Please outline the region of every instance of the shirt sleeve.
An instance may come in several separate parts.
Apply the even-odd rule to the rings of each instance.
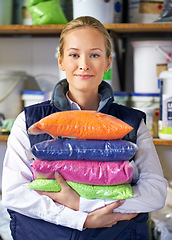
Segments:
[[[135,163],[138,169],[140,174],[139,179],[137,183],[137,187],[139,191],[139,196],[131,198],[126,200],[124,204],[118,208],[113,211],[115,212],[126,213],[130,213],[137,212],[135,213],[146,212],[150,212],[155,211],[160,209],[164,206],[166,198],[167,190],[167,182],[163,175],[162,168],[151,136],[143,120],[142,121],[138,130],[137,137],[137,142],[138,150],[135,156]],[[80,210],[82,211],[89,212],[113,202],[115,200],[102,200],[104,199],[91,200],[80,198]]]
[[[40,195],[33,190],[28,188],[28,185],[33,178],[32,170],[30,165],[33,160],[30,158],[31,154],[30,147],[30,143],[26,129],[25,118],[24,111],[16,119],[10,134],[7,144],[7,148],[3,164],[2,191],[2,203],[8,208],[15,211],[27,216],[38,219],[42,219],[55,224],[64,226],[80,230],[83,230],[83,226],[87,216],[86,212],[79,211],[75,211],[55,202],[51,199],[44,195]]]

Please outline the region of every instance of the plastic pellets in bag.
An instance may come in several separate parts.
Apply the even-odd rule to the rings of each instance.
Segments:
[[[36,190],[45,191],[50,192],[48,191],[57,192],[61,191],[61,187],[57,181],[52,179],[37,179],[33,181],[28,185],[28,188]]]
[[[95,198],[104,199],[108,199],[119,200],[124,199],[131,198],[135,196],[133,187],[129,184],[120,185],[112,186],[90,185],[78,183],[67,181],[67,184],[73,188],[80,196],[89,199],[97,199]],[[52,191],[57,192],[61,189],[57,181],[56,180],[46,179],[36,179],[30,183],[28,187],[31,189],[43,191]]]
[[[97,198],[102,199],[113,199],[117,200],[130,198],[134,196],[134,192],[132,186],[129,184],[120,185],[112,186],[106,185],[102,186],[98,185],[90,185],[79,183],[71,182],[67,182],[80,196],[89,199],[93,199]]]
[[[61,7],[60,0],[53,0],[39,1],[27,0],[27,7],[32,16],[33,21],[33,25],[53,24],[66,24],[67,22],[67,20],[65,16]]]
[[[87,184],[100,185],[115,185],[127,183],[136,182],[139,176],[137,168],[133,160],[132,162],[127,161],[109,162],[88,161],[82,160],[78,161],[78,160],[74,161],[68,160],[64,161],[35,161],[31,164],[34,176],[34,179],[41,178],[47,179],[47,178],[51,179],[55,179],[55,171],[58,171],[62,175],[65,180]]]
[[[32,148],[32,152],[35,157],[39,159],[48,161],[57,160],[81,160],[102,161],[117,161],[130,160],[134,156],[138,149],[137,145],[129,141],[121,140],[84,140],[72,139],[74,140],[68,139],[58,139],[54,140],[50,140],[44,141],[40,143],[35,144]]]
[[[35,135],[46,133],[50,135],[55,138],[59,136],[67,137],[71,137],[79,139],[91,139],[108,140],[119,139],[123,137],[133,129],[131,126],[119,119],[113,116],[95,111],[91,111],[83,110],[80,111],[76,110],[67,111],[57,112],[43,118],[39,121],[30,126],[27,133]]]

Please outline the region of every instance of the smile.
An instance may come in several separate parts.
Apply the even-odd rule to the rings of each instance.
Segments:
[[[88,79],[93,77],[93,75],[87,75],[77,74],[79,75],[74,75],[77,77],[83,79]]]

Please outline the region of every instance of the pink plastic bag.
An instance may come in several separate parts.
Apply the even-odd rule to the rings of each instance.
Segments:
[[[132,181],[136,182],[138,179],[138,172],[136,167],[133,161],[132,162],[126,161],[109,162],[91,161],[82,160],[78,160],[48,161],[39,161],[35,160],[31,165],[33,170],[34,179],[42,178],[47,179],[54,179],[54,174],[56,170],[63,176],[65,180],[75,182],[87,184],[102,185],[115,185],[127,183],[131,183]]]

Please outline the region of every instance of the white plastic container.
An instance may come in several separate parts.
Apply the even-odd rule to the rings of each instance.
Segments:
[[[129,0],[128,7],[128,22],[131,23],[152,23],[156,20],[157,20],[161,13],[163,8],[163,0],[150,1],[146,1],[142,0],[143,1],[135,0]]]
[[[172,140],[172,63],[171,63],[167,66],[169,66],[168,71],[164,71],[160,73],[159,79],[161,83],[160,85],[161,87],[161,102],[159,127],[159,136],[161,139]]]
[[[160,95],[156,93],[131,93],[131,107],[141,110],[146,113],[146,121],[147,129],[148,127],[150,133],[153,134],[153,117],[155,110],[155,109],[159,109],[160,99]]]
[[[0,0],[0,25],[8,25],[12,24],[12,15],[13,5],[13,1],[11,0]]]
[[[22,100],[24,101],[24,105],[25,107],[28,106],[36,104],[41,102],[44,101],[44,94],[46,94],[42,91],[38,91],[24,90],[22,93]]]
[[[24,84],[24,80],[26,79],[26,75],[25,72],[15,71],[0,71],[0,113],[3,113],[5,116],[5,118],[15,118],[22,110],[22,102],[20,97]]]
[[[73,0],[73,17],[74,19],[81,16],[91,16],[98,19],[100,21],[104,24],[113,23],[114,19],[114,0],[109,0],[111,1],[106,2],[103,0]]]
[[[114,102],[122,105],[127,106],[127,103],[129,99],[129,93],[127,92],[114,92]]]
[[[114,16],[113,23],[122,23],[122,18],[123,10],[122,12],[123,8],[123,0],[114,0]]]
[[[150,107],[155,109],[158,108],[159,108],[160,98],[160,94],[158,93],[138,93],[132,92],[131,94],[130,92],[131,98],[131,103],[132,107],[134,107],[140,109],[150,108]]]
[[[158,78],[157,73],[157,65],[160,64],[169,63],[167,62],[171,59],[170,55],[172,54],[172,41],[134,41],[136,42],[132,42],[133,50],[134,77],[134,92],[143,93],[159,93],[158,83],[157,78]]]

